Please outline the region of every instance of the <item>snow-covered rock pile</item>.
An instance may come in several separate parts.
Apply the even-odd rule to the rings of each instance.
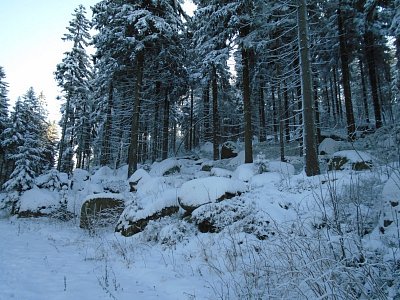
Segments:
[[[357,171],[368,170],[372,168],[373,164],[373,157],[369,154],[365,152],[361,151],[351,150],[345,150],[333,153],[331,158],[328,163],[328,170],[340,170],[349,169]]]

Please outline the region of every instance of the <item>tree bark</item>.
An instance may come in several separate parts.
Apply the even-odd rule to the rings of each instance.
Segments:
[[[165,91],[164,104],[163,125],[163,132],[162,153],[162,159],[164,160],[168,158],[169,135],[169,112],[170,108],[169,95],[169,90],[166,86]]]
[[[359,58],[359,63],[361,82],[362,87],[363,103],[364,111],[366,123],[368,124],[370,123],[369,116],[369,112],[367,95],[367,91],[365,79],[364,74],[364,68],[363,63],[361,58]]]
[[[303,108],[304,145],[305,147],[305,171],[307,176],[312,176],[320,173],[318,159],[315,135],[315,116],[312,86],[311,66],[309,53],[308,30],[307,13],[306,0],[298,0],[298,28],[301,74]]]
[[[342,10],[342,0],[339,0],[339,7],[337,11],[339,40],[340,54],[341,64],[344,95],[345,100],[346,114],[348,140],[354,140],[355,136],[355,125],[353,109],[351,93],[350,82],[349,57],[346,40],[347,38],[344,27],[344,18]]]
[[[136,78],[134,96],[134,104],[132,120],[131,125],[131,129],[130,144],[128,153],[128,178],[137,170],[138,158],[138,143],[139,123],[139,119],[141,102],[142,82],[143,78],[144,58],[144,52],[138,52],[136,59]]]
[[[100,166],[106,166],[110,164],[110,153],[111,155],[110,142],[111,130],[112,118],[113,96],[113,84],[114,83],[110,82],[108,94],[107,109],[106,115],[106,119],[104,123],[102,139],[101,153],[100,162]]]
[[[218,161],[219,157],[219,126],[218,105],[218,96],[217,75],[216,68],[213,64],[212,69],[212,90],[213,112],[213,159]]]
[[[250,82],[250,52],[242,43],[241,47],[242,65],[242,86],[243,97],[244,129],[245,156],[245,163],[253,163],[252,142],[252,124],[251,105]],[[249,33],[250,28],[248,24],[242,27],[239,33],[240,37],[242,38],[246,37]]]
[[[266,140],[265,123],[266,119],[265,114],[265,109],[264,92],[264,88],[261,82],[260,81],[259,94],[259,141],[261,142],[265,142]]]

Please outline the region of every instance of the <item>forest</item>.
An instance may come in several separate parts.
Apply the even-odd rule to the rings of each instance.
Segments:
[[[10,107],[6,71],[0,66],[0,212],[2,217],[23,216],[43,216],[35,198],[29,206],[25,201],[37,197],[57,202],[53,209],[65,219],[80,220],[81,227],[89,227],[89,236],[96,236],[100,230],[82,223],[84,204],[100,199],[125,202],[125,207],[113,220],[116,232],[128,237],[140,232],[142,239],[166,245],[158,235],[175,225],[172,247],[197,235],[190,226],[197,226],[200,232],[223,234],[227,244],[214,244],[205,260],[216,281],[209,286],[219,299],[288,299],[398,299],[400,284],[400,225],[399,220],[400,166],[400,0],[192,0],[197,8],[191,16],[183,8],[183,0],[101,0],[87,11],[83,4],[76,8],[62,38],[70,47],[55,68],[54,77],[61,92],[61,119],[58,124],[48,121],[43,96],[31,88]],[[264,264],[272,252],[278,259],[279,274]],[[104,281],[101,287],[111,299],[123,294],[115,285],[113,291]],[[269,206],[260,199],[280,194],[281,198]],[[222,250],[228,254],[214,261],[210,252]],[[378,240],[380,235],[387,234],[380,248],[366,239]],[[229,230],[251,235],[254,240],[232,235]],[[215,199],[201,189],[203,185],[216,192]],[[233,246],[241,245],[233,257],[228,255]],[[273,237],[279,241],[267,246],[262,243]],[[286,271],[295,287],[281,277]],[[285,211],[272,221],[276,209]],[[284,227],[287,212],[292,225]],[[300,272],[305,265],[307,279],[302,278]],[[260,283],[269,276],[274,283]],[[279,180],[270,173],[281,173]],[[258,272],[250,266],[261,265]],[[284,240],[293,238],[293,245]],[[200,292],[199,299],[207,294]]]

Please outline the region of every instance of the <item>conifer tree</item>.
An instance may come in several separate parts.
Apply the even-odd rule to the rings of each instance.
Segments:
[[[57,65],[57,69],[55,75],[58,85],[62,89],[66,101],[62,108],[62,118],[60,122],[61,130],[61,137],[59,145],[59,159],[57,165],[57,170],[70,173],[74,165],[72,160],[76,147],[77,167],[84,168],[88,168],[90,152],[90,132],[91,126],[89,117],[91,113],[92,107],[90,100],[90,81],[92,77],[92,68],[89,56],[86,51],[90,38],[89,30],[90,26],[89,20],[85,17],[86,12],[85,7],[81,5],[72,14],[73,18],[67,28],[67,32],[62,39],[65,41],[72,42],[72,49],[68,52],[66,52],[62,62]]]

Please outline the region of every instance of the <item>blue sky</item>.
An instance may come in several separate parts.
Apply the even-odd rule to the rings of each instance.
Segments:
[[[58,63],[62,60],[64,52],[68,51],[71,45],[61,40],[62,36],[67,32],[66,28],[72,18],[73,11],[81,4],[85,6],[87,11],[87,18],[91,18],[91,7],[100,0],[0,0],[0,65],[4,68],[9,86],[9,97],[12,106],[17,98],[22,95],[32,86],[38,95],[42,91],[47,99],[50,120],[55,120],[59,118],[59,107],[60,103],[56,98],[59,93],[53,74]]]
[[[74,9],[83,3],[88,12],[88,18],[91,17],[90,6],[98,2],[97,0],[0,0],[0,65],[4,68],[6,75],[6,80],[9,84],[9,97],[12,104],[17,98],[25,93],[29,87],[33,86],[38,95],[42,90],[46,97],[50,114],[50,118],[54,119],[58,118],[59,103],[55,99],[58,94],[58,89],[55,82],[53,73],[57,64],[62,60],[64,52],[68,50],[68,44],[61,40],[71,19]]]

